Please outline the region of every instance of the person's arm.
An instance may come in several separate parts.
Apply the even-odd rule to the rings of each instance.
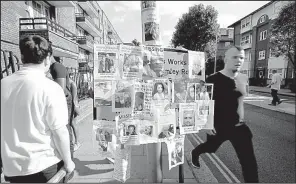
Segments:
[[[63,64],[58,63],[54,63],[50,71],[53,78],[55,82],[57,82],[63,89],[65,93],[66,87],[66,70],[65,66],[61,65]]]
[[[58,87],[51,91],[47,99],[46,114],[46,122],[50,130],[51,130],[54,143],[61,157],[64,162],[64,166],[67,172],[70,173],[74,170],[75,166],[74,162],[71,159],[70,146],[70,142],[69,133],[66,125],[68,124],[68,111],[66,99],[63,91],[62,88]]]
[[[71,84],[71,91],[73,99],[74,106],[77,107],[78,107],[78,99],[77,92],[77,88],[76,84],[72,81]]]

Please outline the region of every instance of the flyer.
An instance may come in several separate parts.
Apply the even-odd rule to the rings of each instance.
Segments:
[[[115,80],[120,78],[119,58],[119,45],[111,45],[95,44],[94,51],[94,79],[109,80]]]
[[[176,136],[173,140],[166,141],[168,152],[169,166],[169,170],[170,170],[175,167],[184,163],[184,147],[185,135],[178,135],[180,136]]]
[[[197,122],[198,117],[196,116],[198,116],[199,108],[198,103],[180,103],[179,106],[179,122],[180,134],[182,134],[197,133],[199,130],[199,126],[201,126],[201,125],[197,126],[198,120]],[[205,124],[201,124],[203,125]]]
[[[140,122],[139,127],[139,138],[140,144],[143,144],[154,143],[158,142],[158,136],[157,131],[158,133],[157,126],[157,122],[156,122],[154,117],[147,114],[148,115],[144,116]]]
[[[94,102],[95,107],[106,106],[111,106],[112,104],[112,81],[104,81],[96,79],[94,82],[94,96],[95,104]]]
[[[190,51],[188,49],[189,70],[189,78],[196,78],[205,81],[205,54],[204,52]]]
[[[119,62],[123,65],[119,67],[122,68],[121,75],[124,80],[140,79],[142,78],[143,68],[143,58],[142,60],[143,52],[143,47],[138,46],[120,45],[120,57]]]
[[[113,178],[118,181],[123,182],[123,183],[130,178],[131,162],[131,147],[129,146],[124,146],[124,148],[118,147],[117,148],[115,153],[114,166]]]
[[[152,85],[153,85],[151,81],[146,82],[142,82],[136,81],[134,84],[134,90],[135,95],[134,99],[135,105],[134,103],[134,108],[133,112],[136,114],[150,113],[151,111],[152,92]]]
[[[176,118],[175,109],[169,109],[165,111],[157,110],[157,120],[158,132],[158,136],[159,142],[162,142],[166,140],[171,139],[175,136],[176,132]]]
[[[195,100],[206,100],[204,101],[212,100],[213,98],[213,84],[207,83],[198,83],[195,85],[196,93]]]
[[[115,117],[116,123],[116,128],[119,141],[120,144],[131,145],[138,145],[140,144],[139,137],[139,126],[141,121],[132,114],[121,114]]]
[[[176,103],[185,103],[186,101],[187,87],[187,83],[184,81],[178,80],[173,83],[173,102]]]
[[[101,157],[105,158],[110,157],[110,158],[114,158],[115,151],[117,146],[115,131],[115,122],[112,121],[96,120],[93,123],[93,129],[95,136],[95,144],[99,145],[98,146],[98,153]]]
[[[187,86],[186,98],[186,102],[189,103],[195,102],[195,88],[196,84],[194,83],[188,83]]]
[[[142,46],[143,48],[143,74],[142,76],[143,80],[152,80],[152,79],[165,76],[164,67],[164,48],[160,46]]]
[[[214,102],[215,102],[214,100],[210,100],[209,102],[208,100],[208,116],[202,115],[198,115],[198,120],[197,118],[196,126],[199,126],[201,130],[202,129],[214,129]],[[201,101],[197,101],[197,103],[201,103],[199,104],[203,105],[203,102]],[[207,114],[207,112],[205,113],[199,113],[202,114]]]
[[[171,101],[171,84],[169,80],[167,79],[154,79],[153,82],[152,96],[152,100],[154,104],[154,105],[163,104],[169,104]]]
[[[112,81],[112,90],[114,95],[112,97],[112,112],[121,112],[130,113],[133,111],[134,99],[135,95],[134,94],[134,86],[133,86],[135,82],[134,80],[130,81],[122,80],[115,80],[117,81]]]

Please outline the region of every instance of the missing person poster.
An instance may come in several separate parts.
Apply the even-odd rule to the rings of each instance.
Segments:
[[[197,101],[196,101],[198,105],[197,118],[195,122],[196,127],[198,127],[201,129],[212,129],[214,128],[213,124],[214,120],[214,100],[199,100]]]
[[[139,139],[139,128],[140,120],[136,118],[132,115],[134,114],[121,114],[115,117],[117,134],[119,139],[120,144],[131,145],[138,145],[140,144]]]
[[[142,78],[143,66],[143,61],[142,57],[143,53],[143,47],[138,46],[120,45],[120,56],[119,63],[123,65],[119,67],[122,68],[121,75],[124,80],[140,79]]]
[[[157,9],[157,2],[155,1],[141,1],[141,12],[142,32],[142,36],[143,44],[148,45],[161,45],[160,29],[159,25],[160,21],[160,17],[158,12]]]
[[[169,80],[167,79],[154,79],[153,82],[152,97],[153,103],[157,105],[159,103],[163,103],[167,104],[170,103],[171,99],[171,84]]]
[[[135,82],[134,87],[135,93],[134,91],[135,96],[134,100],[135,104],[134,103],[134,108],[133,112],[136,114],[144,114],[148,113],[148,115],[151,111],[152,92],[152,83],[151,81],[145,82],[137,82],[139,81]]]
[[[170,170],[175,167],[184,163],[184,147],[185,135],[178,135],[172,140],[170,140],[166,141],[168,151],[169,169]]]
[[[160,46],[142,46],[144,50],[143,53],[143,74],[142,76],[143,80],[152,80],[152,79],[161,77],[165,76],[164,69],[164,48]]]
[[[180,103],[179,106],[179,122],[180,134],[182,134],[197,133],[199,130],[199,126],[195,125],[198,123],[197,120],[198,119],[197,115],[199,108],[197,103]]]
[[[119,58],[119,45],[111,45],[95,44],[94,47],[94,79],[109,80],[115,80],[120,78]]]
[[[164,57],[164,70],[166,74],[166,76],[164,77],[169,78],[175,80],[185,79],[189,77],[188,67],[189,63],[188,58],[188,51],[184,50],[175,49],[165,48]]]
[[[94,106],[97,107],[111,106],[112,104],[112,81],[106,81],[95,79],[94,84],[94,102],[95,100]]]
[[[205,54],[204,52],[190,51],[188,50],[189,69],[189,78],[195,78],[200,80],[205,81]]]
[[[175,109],[169,109],[165,111],[159,110],[155,111],[157,112],[157,118],[158,132],[158,136],[159,142],[162,142],[166,140],[171,139],[175,136],[176,132],[176,118]]]
[[[134,85],[135,81],[117,80],[115,81],[111,81],[113,82],[112,85],[113,94],[112,98],[112,112],[119,112],[130,113],[133,111],[134,99]]]

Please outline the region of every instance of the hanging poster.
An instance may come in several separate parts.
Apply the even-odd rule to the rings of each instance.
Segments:
[[[116,127],[117,133],[120,143],[120,144],[133,145],[138,145],[140,144],[139,139],[139,128],[140,120],[131,114],[121,114],[115,117],[116,123]]]
[[[166,141],[168,151],[169,169],[170,170],[175,167],[184,163],[184,147],[185,135],[178,135],[180,136],[176,136],[173,140]]]
[[[162,77],[165,75],[164,68],[164,48],[160,46],[142,46],[144,50],[143,53],[143,77],[142,75],[143,80],[151,80],[155,78]]]
[[[120,60],[119,60],[122,65],[122,66],[119,67],[122,68],[121,75],[122,76],[121,78],[125,80],[140,79],[142,78],[143,66],[143,61],[142,57],[143,53],[143,47],[138,46],[120,45]]]
[[[107,106],[111,106],[112,104],[112,81],[105,81],[96,79],[94,82],[94,99],[95,101],[94,106],[96,107]]]
[[[171,139],[175,136],[176,132],[176,118],[175,109],[169,109],[165,111],[157,110],[157,118],[158,132],[158,136],[159,142],[162,142],[166,140]]]
[[[197,126],[198,120],[197,122],[198,116],[197,118],[199,110],[198,103],[180,103],[179,106],[179,122],[180,134],[182,134],[197,133],[199,130],[199,126]]]
[[[119,45],[109,45],[95,44],[94,49],[94,79],[109,80],[115,80],[120,78],[119,58]]]
[[[200,80],[205,81],[205,53],[203,52],[189,51],[188,49],[189,70],[189,78],[196,78]]]
[[[113,82],[112,85],[113,94],[112,98],[112,111],[115,112],[121,112],[130,113],[133,111],[134,99],[134,86],[135,81],[117,80],[115,81],[111,81]]]
[[[134,86],[135,94],[134,103],[135,101],[134,107],[134,111],[132,111],[136,114],[149,113],[151,112],[152,91],[152,82],[150,81],[146,81],[148,82],[135,82]]]

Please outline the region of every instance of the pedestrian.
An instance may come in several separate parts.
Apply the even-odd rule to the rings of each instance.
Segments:
[[[273,73],[272,77],[272,81],[271,82],[267,87],[271,87],[271,94],[273,98],[272,102],[269,105],[275,106],[281,104],[282,102],[278,96],[278,91],[280,90],[282,78],[280,74],[278,74],[276,70],[273,70],[272,73]]]
[[[202,153],[213,153],[219,148],[221,144],[228,140],[231,142],[235,150],[241,165],[245,182],[251,182],[253,183],[258,182],[258,172],[257,163],[254,152],[252,140],[253,136],[249,128],[246,124],[244,118],[244,114],[243,99],[246,94],[246,78],[239,71],[243,65],[245,55],[244,50],[240,47],[233,46],[226,51],[224,59],[225,65],[224,69],[208,77],[206,81],[208,83],[213,83],[213,100],[215,100],[214,115],[214,129],[208,131],[207,140],[206,142],[199,145],[191,151],[192,166],[199,168],[200,166],[199,158]]]
[[[52,60],[52,63],[50,67],[50,72],[53,79],[56,82],[63,88],[67,103],[68,111],[68,124],[67,126],[70,138],[70,143],[71,157],[73,160],[74,150],[73,137],[71,127],[70,125],[73,119],[73,114],[74,114],[72,106],[73,106],[73,101],[71,93],[67,87],[66,86],[66,80],[67,70],[65,66],[61,63],[62,61],[60,57],[54,57],[54,60]]]
[[[49,70],[52,53],[51,44],[41,36],[34,35],[32,36],[25,36],[20,39],[20,50],[23,66],[20,70],[1,80],[1,156],[3,163],[3,171],[5,180],[14,183],[47,183],[63,166],[68,174],[73,173],[75,165],[71,158],[70,152],[69,137],[68,130],[66,126],[68,121],[66,100],[62,88],[54,82],[46,77],[45,73]]]
[[[77,91],[77,87],[74,81],[70,79],[70,75],[67,71],[66,81],[66,85],[67,89],[71,92],[72,98],[72,106],[71,111],[74,113],[70,114],[74,116],[70,118],[72,119],[69,124],[72,129],[74,138],[74,141],[72,138],[72,144],[74,144],[74,151],[77,151],[80,147],[81,145],[79,141],[79,133],[77,125],[77,120],[80,113],[78,101]]]

